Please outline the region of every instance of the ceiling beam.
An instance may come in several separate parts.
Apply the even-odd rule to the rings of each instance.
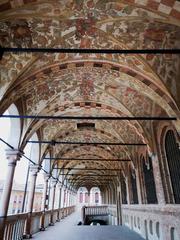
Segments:
[[[98,54],[96,53],[103,54],[178,54],[180,53],[180,49],[96,49],[90,48],[92,49],[84,48],[40,48],[24,48],[20,47],[14,48],[8,47],[1,47],[0,49],[1,55],[5,52],[12,52],[14,53],[25,52],[29,53],[27,52],[33,53],[31,52],[44,53],[71,53]]]
[[[47,160],[51,160],[66,161],[75,161],[73,160],[78,161],[94,161],[105,162],[109,161],[114,162],[118,162],[122,161],[123,162],[128,162],[132,160],[128,159],[112,159],[106,158],[108,159],[96,158],[52,158],[54,157],[50,158],[47,157],[43,158]]]
[[[61,173],[58,175],[64,175],[77,176],[90,176],[88,177],[95,176],[110,176],[115,177],[113,176],[117,176],[119,175],[107,174],[100,174],[102,175],[98,174],[86,174],[88,175],[79,174],[65,173]]]
[[[0,115],[1,118],[12,118],[29,119],[46,119],[63,120],[112,120],[110,121],[116,120],[121,121],[126,120],[130,121],[139,120],[146,120],[148,121],[155,120],[159,121],[164,120],[170,121],[173,120],[177,120],[177,118],[176,117],[158,116],[151,116],[133,117],[127,117],[129,116],[124,117],[120,117],[104,116],[66,116],[62,115],[58,116],[37,115]]]
[[[120,171],[123,169],[109,169],[105,168],[103,169],[89,168],[52,168],[55,169],[65,170],[63,169],[67,170],[66,169],[70,171],[73,170],[81,170],[85,171],[83,170],[88,171],[90,170],[95,171],[96,170],[97,171],[101,170],[106,171]]]
[[[83,145],[121,145],[125,146],[123,145],[132,146],[145,146],[148,144],[142,143],[126,143],[118,142],[120,143],[112,142],[107,143],[109,142],[80,142],[68,141],[70,142],[64,141],[42,141],[44,140],[40,141],[30,140],[25,142],[30,143],[38,143],[49,144],[54,145],[58,144],[69,145],[73,144],[72,145],[80,144]]]

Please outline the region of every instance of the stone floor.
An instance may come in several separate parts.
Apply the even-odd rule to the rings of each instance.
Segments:
[[[77,226],[77,222],[81,221],[80,215],[80,212],[77,211],[61,221],[61,222],[55,224],[55,226],[50,227],[46,229],[46,231],[38,233],[33,236],[33,239],[38,240],[144,240],[141,236],[134,232],[123,226]]]

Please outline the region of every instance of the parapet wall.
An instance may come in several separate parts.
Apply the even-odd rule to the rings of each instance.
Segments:
[[[180,205],[161,205],[163,206],[157,205],[123,205],[122,210],[123,224],[127,226],[138,233],[146,239],[151,240],[180,240]]]

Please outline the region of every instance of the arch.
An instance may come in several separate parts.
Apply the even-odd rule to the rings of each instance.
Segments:
[[[33,144],[31,150],[31,157],[33,161],[37,164],[39,163],[40,157],[40,145],[38,144]],[[39,139],[37,134],[36,132],[32,135],[31,140],[34,141],[38,141]]]
[[[18,149],[20,141],[21,131],[21,124],[20,119],[16,118],[11,118],[10,121],[10,130],[8,140],[7,140],[9,144],[13,146],[14,148]],[[19,115],[19,113],[18,109],[15,104],[11,104],[7,110],[9,116],[10,115]]]
[[[161,160],[160,163],[160,169],[165,196],[166,203],[172,203],[179,204],[180,202],[180,190],[179,186],[180,178],[180,162],[179,160],[180,152],[178,144],[178,140],[179,138],[177,133],[173,128],[169,126],[166,126],[162,129],[160,141],[162,162]]]

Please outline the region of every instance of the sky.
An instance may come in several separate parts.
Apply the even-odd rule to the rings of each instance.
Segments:
[[[25,184],[28,167],[29,162],[28,161],[28,160],[23,157],[17,163],[14,178],[14,180],[16,183]],[[6,178],[7,170],[7,166],[8,162],[7,162],[5,153],[5,149],[7,149],[7,145],[0,141],[0,180],[4,180]],[[8,137],[10,133],[10,128],[11,126],[10,119],[6,118],[0,118],[0,138],[8,142]],[[30,154],[31,146],[29,143],[26,148],[24,150],[26,156],[30,158]],[[41,172],[37,178],[37,183],[43,183],[43,177]],[[8,114],[8,112],[3,113],[6,114]]]

